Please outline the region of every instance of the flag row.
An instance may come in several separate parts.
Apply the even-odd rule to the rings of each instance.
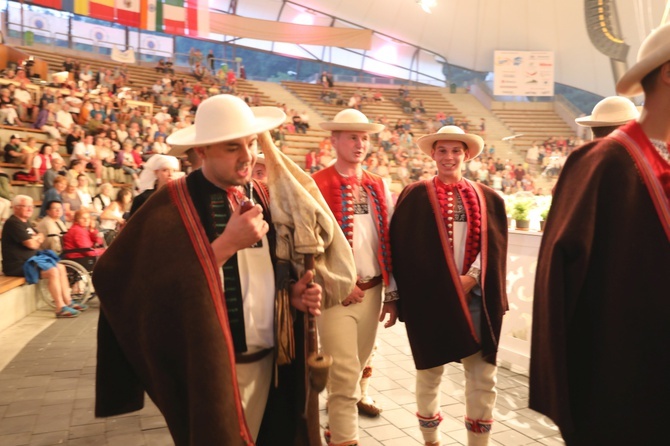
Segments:
[[[209,11],[208,0],[23,0],[27,3],[68,12],[151,31],[156,31],[179,35],[185,35],[187,29],[189,36],[209,37]]]

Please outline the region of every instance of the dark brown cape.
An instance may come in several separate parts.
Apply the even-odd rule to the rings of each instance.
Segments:
[[[488,362],[495,363],[503,315],[508,308],[505,285],[506,275],[507,225],[504,202],[496,192],[485,186],[475,184],[482,212],[482,314],[482,340],[477,340],[460,281],[458,269],[454,265],[433,183],[429,181],[411,184],[404,189],[399,198],[392,218],[390,230],[394,275],[398,286],[400,319],[405,322],[412,352],[417,369],[426,369],[462,359],[481,350]]]
[[[530,378],[530,407],[550,417],[559,426],[568,445],[648,445],[665,443],[656,423],[670,417],[670,384],[668,379],[670,334],[670,245],[661,221],[633,159],[625,148],[609,137],[583,146],[571,154],[558,181],[540,249],[535,283]]]
[[[175,183],[155,193],[136,213],[97,264],[94,273],[94,282],[101,304],[98,338],[98,359],[96,391],[96,416],[111,416],[141,409],[145,390],[164,415],[176,445],[253,445],[243,414],[234,367],[234,350],[225,307],[219,268],[184,184]],[[276,444],[276,436],[269,440],[262,439],[278,427],[287,444],[304,444],[304,425],[296,424],[295,416],[304,410],[304,373],[302,361],[298,360],[293,366],[279,367],[280,389],[272,388],[258,444]],[[302,326],[297,324],[297,358],[303,358]]]

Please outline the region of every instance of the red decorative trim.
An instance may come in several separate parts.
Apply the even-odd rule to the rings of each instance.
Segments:
[[[467,303],[466,297],[460,280],[460,275],[456,267],[453,251],[450,246],[449,239],[442,215],[440,203],[437,196],[437,192],[435,184],[432,180],[425,180],[423,183],[427,190],[429,202],[433,209],[433,213],[435,217],[435,222],[437,227],[444,256],[462,308],[462,310],[468,322],[473,338],[479,342],[470,313]]]
[[[653,156],[657,156],[656,151],[651,145],[651,143],[637,122],[634,122],[618,129],[610,135],[613,139],[624,146],[635,162],[637,166],[643,181],[649,193],[668,240],[670,241],[670,203],[669,198],[658,177],[661,173],[660,171],[656,172],[650,162]]]
[[[494,419],[482,420],[475,420],[465,416],[464,419],[466,429],[474,433],[484,434],[485,433],[490,433]]]
[[[242,439],[250,445],[253,445],[253,438],[247,425],[241,401],[236,375],[234,349],[226,307],[223,303],[224,294],[221,276],[217,267],[215,256],[189,194],[185,177],[168,183],[168,189],[171,199],[175,204],[197,255],[200,264],[204,272],[217,315],[227,346],[230,363],[232,364],[231,371],[233,386],[233,393],[240,426],[240,432]],[[221,295],[221,299],[216,298]]]
[[[358,186],[357,179],[352,177],[344,177],[337,172],[335,168],[332,166],[314,174],[313,177],[316,183],[334,215],[340,228],[352,247],[353,246],[354,216],[353,188]],[[363,171],[361,186],[365,188],[369,198],[370,207],[380,243],[377,256],[382,272],[384,283],[388,285],[392,270],[390,244],[388,230],[389,226],[388,211],[385,191],[382,178]]]
[[[494,324],[492,323],[489,312],[486,306],[486,286],[485,288],[486,275],[488,264],[488,218],[481,218],[481,245],[480,249],[481,255],[481,266],[480,285],[482,293],[482,308],[488,323],[487,324],[491,337],[497,345],[497,337],[493,329]],[[477,183],[467,180],[477,195],[480,206],[480,211],[482,216],[488,216],[488,210],[484,194],[479,184]]]
[[[441,213],[449,235],[450,247],[453,253],[453,244],[452,240],[454,222],[453,217],[456,203],[455,194],[458,193],[464,206],[467,218],[467,226],[466,243],[463,264],[460,274],[465,274],[469,269],[479,253],[480,246],[482,214],[480,208],[480,202],[472,184],[464,180],[451,184],[446,184],[439,180],[437,175],[434,180],[438,201],[440,202]]]

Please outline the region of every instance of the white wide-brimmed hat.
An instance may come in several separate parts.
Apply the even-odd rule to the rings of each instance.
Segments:
[[[190,148],[204,146],[220,142],[228,141],[260,133],[277,127],[284,123],[286,116],[282,110],[276,107],[267,106],[261,107],[250,107],[241,99],[232,95],[216,95],[203,101],[198,107],[193,125],[175,132],[168,137],[166,142],[172,146],[171,155],[178,156],[184,153]]]
[[[417,144],[422,151],[431,156],[433,145],[436,141],[442,140],[451,141],[459,141],[466,144],[468,152],[468,159],[472,159],[480,154],[484,145],[484,140],[478,135],[465,133],[460,127],[452,125],[440,127],[437,133],[429,134],[418,138]]]
[[[379,133],[386,127],[382,124],[370,123],[367,117],[361,112],[355,109],[344,109],[336,114],[332,121],[324,122],[319,124],[322,129],[332,131],[352,131],[356,132],[360,131],[370,133]]]
[[[643,42],[638,52],[637,59],[637,63],[630,68],[621,78],[616,85],[616,93],[626,96],[632,97],[643,93],[641,82],[643,78],[657,68],[670,60],[670,23],[653,30]]]
[[[574,119],[579,126],[593,127],[616,126],[624,124],[639,117],[638,109],[632,101],[624,97],[618,96],[610,96],[597,103],[593,110],[591,115]]]

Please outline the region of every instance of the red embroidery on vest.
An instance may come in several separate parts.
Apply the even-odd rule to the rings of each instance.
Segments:
[[[451,184],[446,184],[435,177],[434,182],[438,199],[447,231],[451,248],[453,253],[454,210],[456,205],[456,192],[460,195],[466,213],[467,223],[467,228],[466,243],[462,273],[465,274],[469,269],[479,253],[481,245],[481,212],[479,202],[476,193],[468,182],[464,180]]]

